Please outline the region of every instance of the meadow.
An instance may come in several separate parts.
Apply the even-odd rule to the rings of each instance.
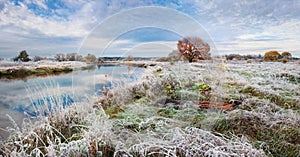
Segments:
[[[236,156],[266,156],[283,157],[300,156],[300,65],[296,62],[281,63],[277,62],[216,61],[204,61],[199,63],[158,63],[154,66],[148,66],[141,79],[133,83],[129,83],[124,86],[116,87],[104,94],[96,100],[92,99],[81,102],[75,102],[70,106],[66,108],[61,107],[61,97],[51,97],[51,101],[45,101],[44,107],[48,109],[48,116],[35,117],[39,120],[25,119],[22,126],[15,125],[7,130],[12,133],[6,141],[1,142],[0,151],[1,156],[134,156]],[[12,123],[14,124],[13,117],[10,117]],[[49,93],[41,93],[46,96]]]

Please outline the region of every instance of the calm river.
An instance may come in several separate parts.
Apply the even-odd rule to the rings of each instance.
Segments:
[[[64,74],[56,76],[40,77],[31,78],[26,80],[0,81],[0,140],[5,139],[9,134],[4,130],[8,127],[12,127],[13,123],[9,119],[9,115],[20,127],[25,116],[36,116],[38,113],[34,110],[34,106],[38,105],[41,101],[50,99],[54,97],[58,97],[62,99],[63,105],[68,105],[75,101],[81,101],[85,99],[91,99],[98,96],[112,88],[116,88],[130,82],[132,82],[138,79],[144,71],[144,69],[140,68],[124,66],[93,66],[86,70],[76,71],[68,74]]]

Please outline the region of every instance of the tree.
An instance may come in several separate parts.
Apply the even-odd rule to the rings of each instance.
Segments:
[[[22,50],[19,54],[19,55],[12,60],[16,61],[20,61],[19,60],[23,62],[27,62],[31,60],[28,56],[29,56],[26,51],[27,50]]]
[[[261,59],[262,57],[261,53],[260,55],[259,53],[258,58]]]
[[[196,61],[199,60],[204,60],[210,58],[210,54],[208,53],[210,50],[210,46],[200,38],[198,37],[186,37],[181,40],[178,41],[177,47],[180,54],[180,56],[178,57],[184,56],[184,59],[189,61],[190,62]]]
[[[281,56],[284,58],[289,59],[293,58],[292,57],[291,53],[289,52],[282,52]]]
[[[266,52],[264,56],[264,60],[267,61],[277,61],[279,59],[280,55],[278,51],[268,51],[270,52]]]
[[[66,60],[69,61],[75,61],[76,59],[76,55],[78,54],[74,53],[69,53],[67,54],[66,55]]]
[[[46,59],[40,56],[34,56],[33,59],[34,62],[40,61],[44,59]]]
[[[233,59],[237,60],[241,60],[242,58],[242,56],[238,54],[228,54],[230,55],[225,55],[226,60],[233,60]]]
[[[85,62],[92,63],[93,63],[98,59],[94,56],[96,55],[90,54],[86,55],[84,58]]]
[[[75,58],[75,61],[84,61],[83,56],[78,54],[77,54]]]
[[[133,61],[134,60],[133,56],[129,55],[128,57],[127,55],[126,61]]]
[[[60,62],[63,61],[67,60],[66,59],[64,54],[60,53],[58,54],[56,54],[55,59]]]

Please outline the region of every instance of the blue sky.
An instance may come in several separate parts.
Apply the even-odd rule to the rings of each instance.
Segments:
[[[178,31],[178,29],[190,29],[206,31],[205,38],[209,37],[210,43],[215,48],[212,53],[219,54],[237,53],[242,54],[262,54],[267,51],[274,50],[291,52],[295,56],[300,57],[300,0],[294,0],[223,0],[167,0],[163,1],[157,0],[79,0],[15,0],[11,1],[0,0],[0,57],[15,57],[20,50],[27,50],[31,56],[38,55],[42,56],[51,54],[76,52],[84,54],[89,52],[94,53],[98,56],[125,56],[129,55],[140,56],[166,56],[172,49],[176,49],[176,41],[185,35],[189,34],[188,30]],[[156,10],[162,12],[157,14],[153,9],[149,11],[135,8],[150,7],[165,7],[166,11],[160,8]],[[112,34],[120,28],[122,28],[122,34]],[[138,16],[145,16],[148,21],[144,21]],[[148,23],[157,19],[156,24]],[[193,28],[195,21],[200,24]],[[131,13],[123,17],[124,12]],[[188,20],[181,20],[188,15]],[[194,34],[202,37],[200,32]],[[131,19],[139,19],[134,21]]]

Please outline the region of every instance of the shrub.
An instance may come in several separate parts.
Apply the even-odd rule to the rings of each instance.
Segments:
[[[282,61],[282,63],[287,63],[288,61],[288,59],[287,58],[283,58]]]
[[[266,52],[264,56],[264,60],[267,61],[277,61],[280,56],[279,52],[277,51],[268,51],[270,52]]]
[[[168,62],[170,60],[166,57],[161,57],[159,58],[158,58],[154,61],[159,62]]]
[[[34,56],[33,61],[35,62],[40,61],[44,59],[46,59],[40,56]]]
[[[293,58],[292,57],[291,53],[289,52],[282,52],[281,56],[284,58],[289,59]]]

